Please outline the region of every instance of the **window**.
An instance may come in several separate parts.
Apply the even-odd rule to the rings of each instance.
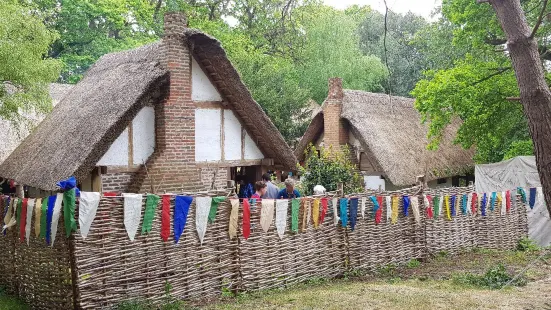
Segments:
[[[447,178],[441,178],[437,179],[437,184],[445,184],[447,182]]]

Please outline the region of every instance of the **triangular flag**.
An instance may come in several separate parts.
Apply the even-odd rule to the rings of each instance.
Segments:
[[[537,193],[537,189],[535,188],[530,188],[529,191],[529,203],[530,209],[533,209],[535,205]]]
[[[69,237],[72,231],[76,231],[77,227],[75,218],[76,196],[76,192],[74,188],[68,190],[63,193],[63,200],[64,220],[66,235],[67,239]]]
[[[348,206],[348,199],[344,198],[341,198],[340,201],[340,206],[339,204],[340,210],[341,225],[344,229],[347,226],[348,222],[348,214],[347,210]]]
[[[506,193],[505,191],[504,191],[500,193],[501,195],[501,205],[500,214],[502,215],[506,215],[507,202]]]
[[[59,221],[62,205],[63,197],[63,193],[57,193],[55,200],[54,207],[52,211],[51,224],[51,246],[53,247],[55,240],[57,232],[57,229]]]
[[[410,199],[413,213],[415,220],[419,225],[421,221],[420,214],[419,205],[419,201],[417,196],[412,196]]]
[[[379,205],[379,208],[376,210],[375,215],[375,220],[376,224],[379,224],[381,221],[382,214],[383,202],[383,197],[381,196],[377,196],[377,201]]]
[[[276,201],[276,227],[278,235],[282,240],[285,232],[287,218],[288,204],[289,204],[288,200],[283,199],[279,199],[277,200]],[[319,205],[318,203],[318,207],[319,209]]]
[[[152,194],[147,194],[146,201],[146,205],[144,213],[141,233],[142,235],[150,232],[152,228],[152,225],[156,212],[160,198],[159,196]]]
[[[399,206],[399,197],[397,196],[392,196],[391,208],[392,208],[391,222],[392,224],[396,224],[398,220]]]
[[[322,224],[323,224],[324,220],[328,210],[328,200],[325,196],[324,198],[321,198],[322,211],[321,209],[321,211],[319,223]]]
[[[238,221],[239,201],[239,199],[230,199],[231,209],[229,223],[228,232],[230,240],[231,240],[237,237]]]
[[[23,201],[20,211],[21,212],[18,217],[19,226],[20,228],[20,242],[24,242],[25,235],[26,231],[27,208],[28,204],[28,198],[24,198]]]
[[[41,213],[42,202],[42,198],[37,198],[35,202],[34,213],[34,221],[35,237],[38,238],[39,238],[40,234],[40,229],[41,217],[42,211]]]
[[[403,197],[403,208],[404,216],[408,217],[408,213],[410,205],[410,201],[409,196],[405,195]]]
[[[318,228],[319,224],[320,199],[315,197],[312,209],[312,217],[314,225],[314,228]],[[276,207],[276,212],[277,210],[277,205]]]
[[[365,219],[365,211],[366,207],[367,197],[363,196],[362,198],[361,196],[361,213],[362,219]]]
[[[250,207],[248,199],[243,199],[243,217],[242,222],[243,238],[248,239],[250,235]],[[298,221],[297,224],[298,226]]]
[[[354,231],[356,224],[357,217],[358,211],[358,198],[352,198],[348,201],[350,201],[349,215],[349,219],[350,223],[351,231]]]
[[[141,217],[142,203],[143,195],[139,194],[123,193],[124,201],[124,224],[125,228],[130,240],[133,241],[137,232],[140,223]]]
[[[385,196],[386,204],[386,212],[387,222],[389,222],[391,220],[392,216],[392,197],[390,196]]]
[[[171,199],[170,195],[163,195],[162,198],[161,220],[161,237],[163,241],[167,242],[170,235],[170,199]]]
[[[32,217],[34,212],[35,200],[36,199],[29,199],[27,203],[27,208],[25,232],[27,243],[29,246],[29,242],[32,224]]]
[[[424,204],[426,209],[427,217],[428,219],[432,219],[434,215],[433,212],[432,197],[429,195],[424,195]]]
[[[211,206],[212,201],[212,197],[196,197],[196,227],[201,246],[203,244],[203,240],[206,233],[207,225],[208,218]]]
[[[260,202],[262,203],[262,207],[260,217],[260,224],[264,232],[267,233],[274,219],[274,203],[275,203],[274,199],[264,199]]]
[[[210,223],[214,223],[215,219],[219,204],[224,201],[225,201],[226,197],[222,196],[218,197],[213,197],[211,202],[211,206],[209,211],[208,222]]]
[[[181,236],[184,231],[190,206],[194,197],[186,196],[175,196],[174,219],[173,225],[174,233],[174,240],[176,244],[177,244]]]
[[[338,225],[339,219],[340,221],[338,209],[339,208],[338,203],[338,198],[333,198],[332,201],[332,205],[334,220],[334,224],[337,225]]]
[[[299,218],[300,204],[301,200],[297,198],[293,198],[291,204],[291,208],[292,206],[291,213],[291,231],[295,233],[298,233],[299,228],[298,221],[299,223]]]
[[[91,225],[95,218],[101,197],[99,192],[86,192],[80,191],[79,210],[79,223],[80,233],[83,239],[87,238]]]

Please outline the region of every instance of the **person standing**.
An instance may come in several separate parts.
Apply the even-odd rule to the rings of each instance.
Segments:
[[[268,199],[277,199],[278,197],[279,190],[276,185],[274,185],[271,181],[271,175],[268,173],[266,173],[262,175],[262,180],[266,183],[267,189],[266,194],[261,198]]]
[[[256,192],[251,196],[251,198],[256,199],[258,199],[262,197],[266,194],[267,190],[267,186],[265,182],[263,181],[259,181],[255,183],[255,188]]]
[[[294,180],[289,178],[287,178],[284,183],[285,184],[285,188],[280,191],[278,195],[280,199],[287,199],[298,198],[301,196],[300,195],[299,191],[294,188],[295,184]]]

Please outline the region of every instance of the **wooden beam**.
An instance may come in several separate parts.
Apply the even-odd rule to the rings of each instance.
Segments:
[[[258,166],[262,165],[262,160],[231,160],[229,161],[207,162],[197,162],[196,165],[199,168],[226,168],[230,167],[251,166]]]
[[[194,101],[194,104],[196,108],[205,109],[217,109],[226,108],[227,106],[227,102],[223,101]]]
[[[133,121],[131,121],[128,127],[128,165],[129,167],[133,166]]]

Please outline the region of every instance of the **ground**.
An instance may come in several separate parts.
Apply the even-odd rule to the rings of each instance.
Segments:
[[[457,309],[551,309],[551,251],[534,250],[528,251],[511,251],[501,252],[485,250],[479,250],[454,256],[442,252],[424,263],[414,260],[403,266],[389,266],[367,273],[352,272],[339,279],[314,279],[309,282],[282,290],[267,291],[250,294],[242,294],[237,297],[225,297],[210,303],[163,306],[162,309],[273,309]],[[22,303],[6,296],[0,296],[0,309],[27,309]],[[522,286],[513,286],[500,289],[490,289],[488,285],[502,285],[529,265],[526,274],[515,283]],[[137,304],[120,307],[121,310],[144,310],[157,309]],[[530,263],[542,253],[549,253],[532,265]]]

